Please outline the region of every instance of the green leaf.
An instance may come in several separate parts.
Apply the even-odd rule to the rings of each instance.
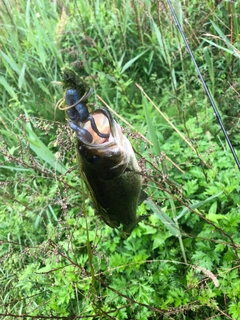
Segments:
[[[165,52],[164,47],[163,41],[163,37],[158,27],[154,21],[152,19],[153,31],[155,35],[156,35],[159,47],[159,51],[161,54],[163,58],[165,63],[169,62],[168,61],[168,58]]]
[[[25,73],[26,65],[24,62],[20,72],[18,81],[18,85],[19,89],[21,89],[24,83],[25,86]]]
[[[186,190],[188,196],[195,193],[198,189],[199,185],[198,187],[198,180],[196,179],[192,179],[187,181],[184,183],[184,190]]]
[[[30,0],[27,0],[25,14],[25,18],[26,24],[29,29],[30,25]]]
[[[47,265],[46,266],[41,268],[37,270],[36,271],[37,275],[39,273],[47,273],[55,268],[51,265],[49,264]]]
[[[178,237],[180,233],[180,232],[177,228],[175,223],[170,217],[166,215],[164,211],[159,208],[152,200],[148,199],[146,202],[156,215],[170,232],[171,232],[171,234]]]
[[[13,70],[18,74],[20,74],[20,70],[18,66],[14,61],[15,60],[11,59],[10,55],[6,55],[1,49],[0,52],[2,56],[6,61],[11,68]]]
[[[40,139],[34,132],[32,128],[30,123],[27,123],[25,127],[26,127],[26,131],[28,132],[28,136],[27,139],[30,144],[30,148],[37,154],[40,159],[47,163],[53,168],[61,174],[64,174],[67,170],[67,168],[58,160],[57,160],[55,156],[49,149]]]
[[[161,151],[160,148],[159,141],[156,134],[155,128],[153,124],[151,115],[150,114],[149,108],[149,104],[145,96],[143,96],[143,105],[145,113],[146,121],[148,126],[148,130],[150,137],[150,139],[153,144],[154,151],[155,155],[159,155]]]
[[[228,49],[215,43],[212,41],[202,38],[204,41],[214,46],[215,47],[216,47],[223,50],[224,51],[229,53],[234,56],[238,58],[240,58],[240,55],[236,49],[235,50],[233,46],[233,49]]]
[[[212,214],[216,214],[217,210],[217,201],[213,202],[213,203],[210,208],[209,211],[210,216]]]
[[[0,165],[0,168],[2,168],[13,171],[30,172],[28,171],[33,172],[34,172],[34,170],[30,168],[22,168],[10,166],[6,166]]]
[[[121,74],[125,72],[128,68],[132,66],[133,63],[137,60],[149,50],[150,49],[148,49],[144,51],[135,57],[133,58],[124,65],[120,73]]]
[[[208,67],[210,78],[212,83],[214,84],[214,74],[213,59],[211,55],[210,57],[209,50],[210,50],[209,47],[205,47],[203,50],[204,56],[205,59]]]
[[[208,198],[207,199],[194,204],[189,205],[189,207],[185,207],[181,212],[175,219],[178,220],[184,215],[191,211],[191,209],[193,210],[198,208],[202,206],[203,205],[204,205],[215,198],[216,198],[224,192],[222,190],[221,192],[215,195]]]
[[[14,100],[18,101],[18,97],[13,88],[9,84],[4,77],[1,76],[0,79],[0,83],[5,89],[8,93]]]
[[[209,219],[209,220],[215,222],[213,223],[218,223],[218,221],[223,219],[227,219],[227,217],[221,214],[209,213],[211,214],[206,215],[206,218]]]
[[[229,40],[226,36],[216,24],[211,20],[210,20],[214,28],[223,41],[227,44],[225,45],[232,46],[230,41]]]
[[[168,237],[172,235],[171,234],[170,232],[167,232],[163,233],[155,233],[153,244],[153,249],[159,248],[163,247],[167,238],[170,238]]]

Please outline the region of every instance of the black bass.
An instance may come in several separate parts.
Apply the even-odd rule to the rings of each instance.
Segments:
[[[68,125],[76,132],[77,140],[77,150],[80,162],[80,169],[95,205],[96,214],[100,216],[106,224],[113,228],[118,228],[122,224],[122,230],[125,235],[129,235],[139,222],[148,216],[147,215],[136,217],[137,208],[141,201],[142,180],[141,172],[138,163],[131,145],[128,139],[123,134],[120,126],[112,117],[109,111],[105,109],[98,109],[89,114],[86,103],[91,91],[84,95],[78,88],[72,85],[66,89],[65,99],[68,106],[67,113],[70,120]]]

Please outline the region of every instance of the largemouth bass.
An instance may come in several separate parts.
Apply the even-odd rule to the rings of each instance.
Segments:
[[[106,224],[113,228],[118,228],[122,224],[122,230],[125,236],[129,235],[139,222],[148,216],[136,216],[137,207],[142,200],[142,180],[141,171],[131,145],[127,137],[123,135],[120,125],[115,121],[108,110],[104,109],[98,109],[91,113],[88,113],[87,104],[87,100],[91,92],[83,95],[79,88],[71,83],[66,92],[65,98],[66,102],[69,107],[67,113],[70,120],[68,125],[76,132],[77,142],[77,149],[80,165],[80,169],[94,204],[96,214],[100,216]]]
[[[105,139],[100,137],[92,131],[89,121],[82,127],[86,130],[93,136],[93,142],[89,143],[85,140],[78,139],[77,149],[80,157],[81,168],[96,207],[96,213],[101,216],[105,223],[111,227],[116,228],[122,225],[124,233],[129,234],[135,228],[139,221],[143,220],[146,216],[136,217],[136,211],[138,206],[141,201],[140,199],[142,186],[142,178],[139,166],[130,142],[123,134],[119,125],[111,116],[109,112],[102,113],[101,109],[92,113],[99,131],[105,133],[109,133],[109,138]]]

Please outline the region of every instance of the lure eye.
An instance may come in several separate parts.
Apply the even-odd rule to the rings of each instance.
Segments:
[[[94,155],[88,158],[88,162],[92,163],[90,164],[95,164],[99,162],[100,159],[99,156]]]

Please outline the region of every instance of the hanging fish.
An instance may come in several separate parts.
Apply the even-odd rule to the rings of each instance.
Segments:
[[[87,106],[87,100],[91,93],[91,89],[84,95],[81,87],[77,86],[76,83],[71,82],[66,91],[65,98],[66,103],[70,108],[67,109],[67,113],[70,120],[68,125],[75,131],[77,139],[77,151],[79,156],[80,168],[92,199],[95,205],[96,214],[100,216],[106,224],[113,228],[118,228],[122,224],[122,229],[125,236],[130,234],[137,224],[147,216],[136,216],[137,207],[143,201],[142,182],[141,172],[131,145],[128,139],[123,134],[120,126],[112,117],[109,111],[105,109],[98,109],[89,114]]]

